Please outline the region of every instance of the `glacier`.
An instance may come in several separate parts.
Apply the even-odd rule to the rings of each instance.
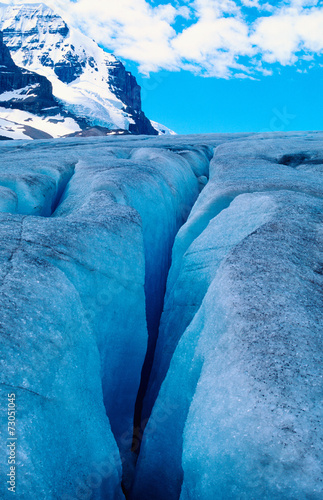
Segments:
[[[17,468],[27,473],[18,481],[21,498],[72,498],[94,481],[93,498],[121,498],[122,465],[126,482],[133,472],[131,446],[134,414],[141,373],[147,350],[148,334],[146,315],[146,295],[150,339],[154,344],[173,240],[199,193],[199,182],[189,162],[178,153],[160,147],[134,148],[136,141],[107,142],[94,138],[85,140],[71,139],[63,141],[3,142],[0,147],[2,160],[0,169],[2,252],[2,290],[1,383],[8,391],[15,389],[20,410],[19,425],[20,439]],[[192,146],[190,152],[196,162],[205,162],[205,154]],[[1,455],[7,455],[4,442]],[[157,262],[158,268],[153,277],[153,268]],[[4,499],[9,492],[2,491]]]
[[[143,438],[132,499],[181,499],[320,498],[322,494],[322,470],[319,423],[322,418],[321,398],[322,394],[322,187],[323,152],[322,134],[297,137],[252,137],[219,145],[210,164],[210,180],[194,206],[187,222],[180,230],[175,241],[164,307],[149,385],[145,398],[146,414],[152,411]]]
[[[0,142],[0,257],[1,393],[3,402],[12,391],[17,395],[17,493],[22,500],[128,499],[132,500],[289,499],[320,499],[322,494],[321,444],[322,326],[322,293],[323,133],[301,133],[134,136]],[[1,404],[1,456],[7,457],[7,408]],[[12,498],[3,479],[0,488],[1,498]],[[8,463],[1,460],[1,477],[6,478]]]

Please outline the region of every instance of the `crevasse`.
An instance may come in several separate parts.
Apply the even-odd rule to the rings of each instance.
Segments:
[[[99,139],[1,143],[0,187],[2,202],[0,218],[1,262],[1,324],[4,332],[1,338],[1,387],[16,390],[21,407],[20,427],[21,439],[17,465],[33,472],[20,479],[20,491],[23,499],[32,493],[36,498],[77,498],[88,494],[95,498],[122,498],[121,481],[129,485],[133,474],[134,455],[131,451],[135,407],[145,356],[149,367],[155,343],[173,240],[199,193],[199,165],[205,174],[208,163],[205,155],[213,146],[194,146],[184,143],[173,153],[157,138],[152,144],[130,138],[119,141]],[[44,458],[39,462],[40,447]],[[3,488],[3,499],[9,493]],[[38,439],[33,438],[36,427]]]
[[[0,143],[0,305],[1,391],[16,391],[19,408],[19,442],[16,468],[27,472],[19,476],[19,495],[23,500],[122,499],[125,493],[131,500],[172,500],[264,498],[320,498],[320,402],[322,314],[322,133],[292,133],[288,134],[102,138]],[[12,498],[1,481],[0,498]],[[206,185],[209,160],[215,147],[209,181]],[[5,442],[0,441],[1,456],[6,456]],[[1,462],[1,474],[6,475],[6,463]]]
[[[319,391],[322,366],[319,360],[322,355],[322,243],[323,153],[322,133],[252,137],[218,146],[210,166],[210,180],[195,204],[188,220],[182,227],[176,237],[155,354],[145,402],[152,410],[142,441],[131,499],[136,500],[240,499],[261,498],[318,498],[322,494],[320,448],[321,431],[318,424],[322,416]]]

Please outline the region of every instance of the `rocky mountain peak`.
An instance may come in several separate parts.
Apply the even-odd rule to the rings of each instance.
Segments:
[[[6,5],[0,3],[0,28],[3,32],[3,38],[11,53],[13,60],[18,66],[46,77],[53,85],[53,94],[65,111],[84,121],[91,127],[103,127],[110,130],[122,130],[138,134],[158,134],[144,114],[141,108],[141,90],[135,78],[115,56],[102,50],[94,41],[77,30],[68,26],[62,17],[44,4],[40,4]]]

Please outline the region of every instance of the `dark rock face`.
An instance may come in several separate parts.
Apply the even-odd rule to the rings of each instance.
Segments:
[[[44,66],[52,68],[61,82],[68,84],[75,80],[83,73],[83,69],[85,65],[84,61],[80,62],[76,55],[72,53],[67,54],[66,58],[55,64],[48,53],[49,52],[44,52],[40,60],[41,64]],[[57,44],[59,49],[60,44]]]
[[[107,64],[112,81],[111,82],[115,89],[115,94],[127,105],[135,111],[141,111],[141,88],[137,83],[136,79],[130,72],[126,71],[125,67],[119,60],[114,63],[107,63]]]
[[[155,130],[152,126],[150,121],[145,115],[143,111],[139,111],[137,112],[133,112],[132,115],[135,121],[135,124],[130,124],[129,127],[129,131],[134,134],[154,135],[158,135],[158,131]],[[128,109],[126,111],[130,112]]]
[[[131,115],[135,122],[135,124],[130,124],[129,129],[130,132],[135,134],[158,135],[158,132],[152,127],[151,123],[147,118],[141,108],[141,88],[138,84],[135,77],[130,72],[126,71],[125,67],[119,60],[114,63],[107,63],[111,77],[111,83],[114,88],[114,92],[119,99],[126,104],[125,111]]]
[[[44,77],[35,73],[22,69],[15,65],[8,49],[3,42],[3,34],[0,32],[0,94],[10,91],[17,91],[17,97],[13,97],[1,102],[2,107],[14,108],[39,114],[45,108],[59,107],[52,93],[52,84]]]
[[[61,62],[54,65],[54,71],[58,78],[63,82],[67,84],[71,83],[78,77],[82,74],[83,70],[82,64],[78,61],[77,57],[71,55],[71,57],[69,60],[65,60]]]
[[[17,67],[16,66],[12,59],[9,51],[3,42],[3,34],[4,33],[0,32],[0,67],[2,72],[4,68],[13,70]]]

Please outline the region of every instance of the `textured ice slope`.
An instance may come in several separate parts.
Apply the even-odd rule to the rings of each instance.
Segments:
[[[120,137],[0,143],[0,291],[1,399],[6,402],[7,393],[17,393],[17,497],[22,500],[123,499],[121,480],[130,500],[291,499],[321,499],[320,440],[322,286],[323,134],[292,133],[283,135]],[[1,456],[6,458],[7,415],[5,404],[1,404]],[[0,496],[5,499],[13,497],[2,480]],[[1,476],[5,478],[9,465],[1,459]],[[136,455],[130,451],[132,442],[139,456],[135,470]],[[139,441],[150,414],[139,452]]]
[[[72,139],[60,141],[1,143],[0,190],[1,207],[0,220],[1,289],[0,294],[1,326],[1,380],[3,401],[8,390],[17,394],[18,458],[19,481],[16,486],[20,499],[122,498],[121,481],[123,464],[125,484],[131,480],[131,460],[130,454],[135,406],[147,346],[146,297],[149,329],[154,343],[162,303],[173,240],[199,193],[199,176],[195,175],[196,165],[208,166],[204,150],[209,151],[218,140],[212,140],[210,146],[183,145],[177,152],[166,151],[159,140],[146,149],[136,148],[136,141],[127,140]],[[11,498],[4,480],[1,485],[1,498]],[[6,413],[2,404],[2,430],[6,437]],[[6,441],[1,440],[2,456],[6,457]],[[8,469],[2,460],[2,472],[4,478]],[[138,145],[149,143],[145,137]]]
[[[322,498],[321,443],[322,356],[323,212],[323,134],[305,134],[296,138],[291,134],[283,138],[251,138],[219,146],[211,163],[210,180],[176,238],[154,362],[144,406],[148,414],[158,395],[144,435],[132,498],[140,500],[203,499],[289,499]]]

